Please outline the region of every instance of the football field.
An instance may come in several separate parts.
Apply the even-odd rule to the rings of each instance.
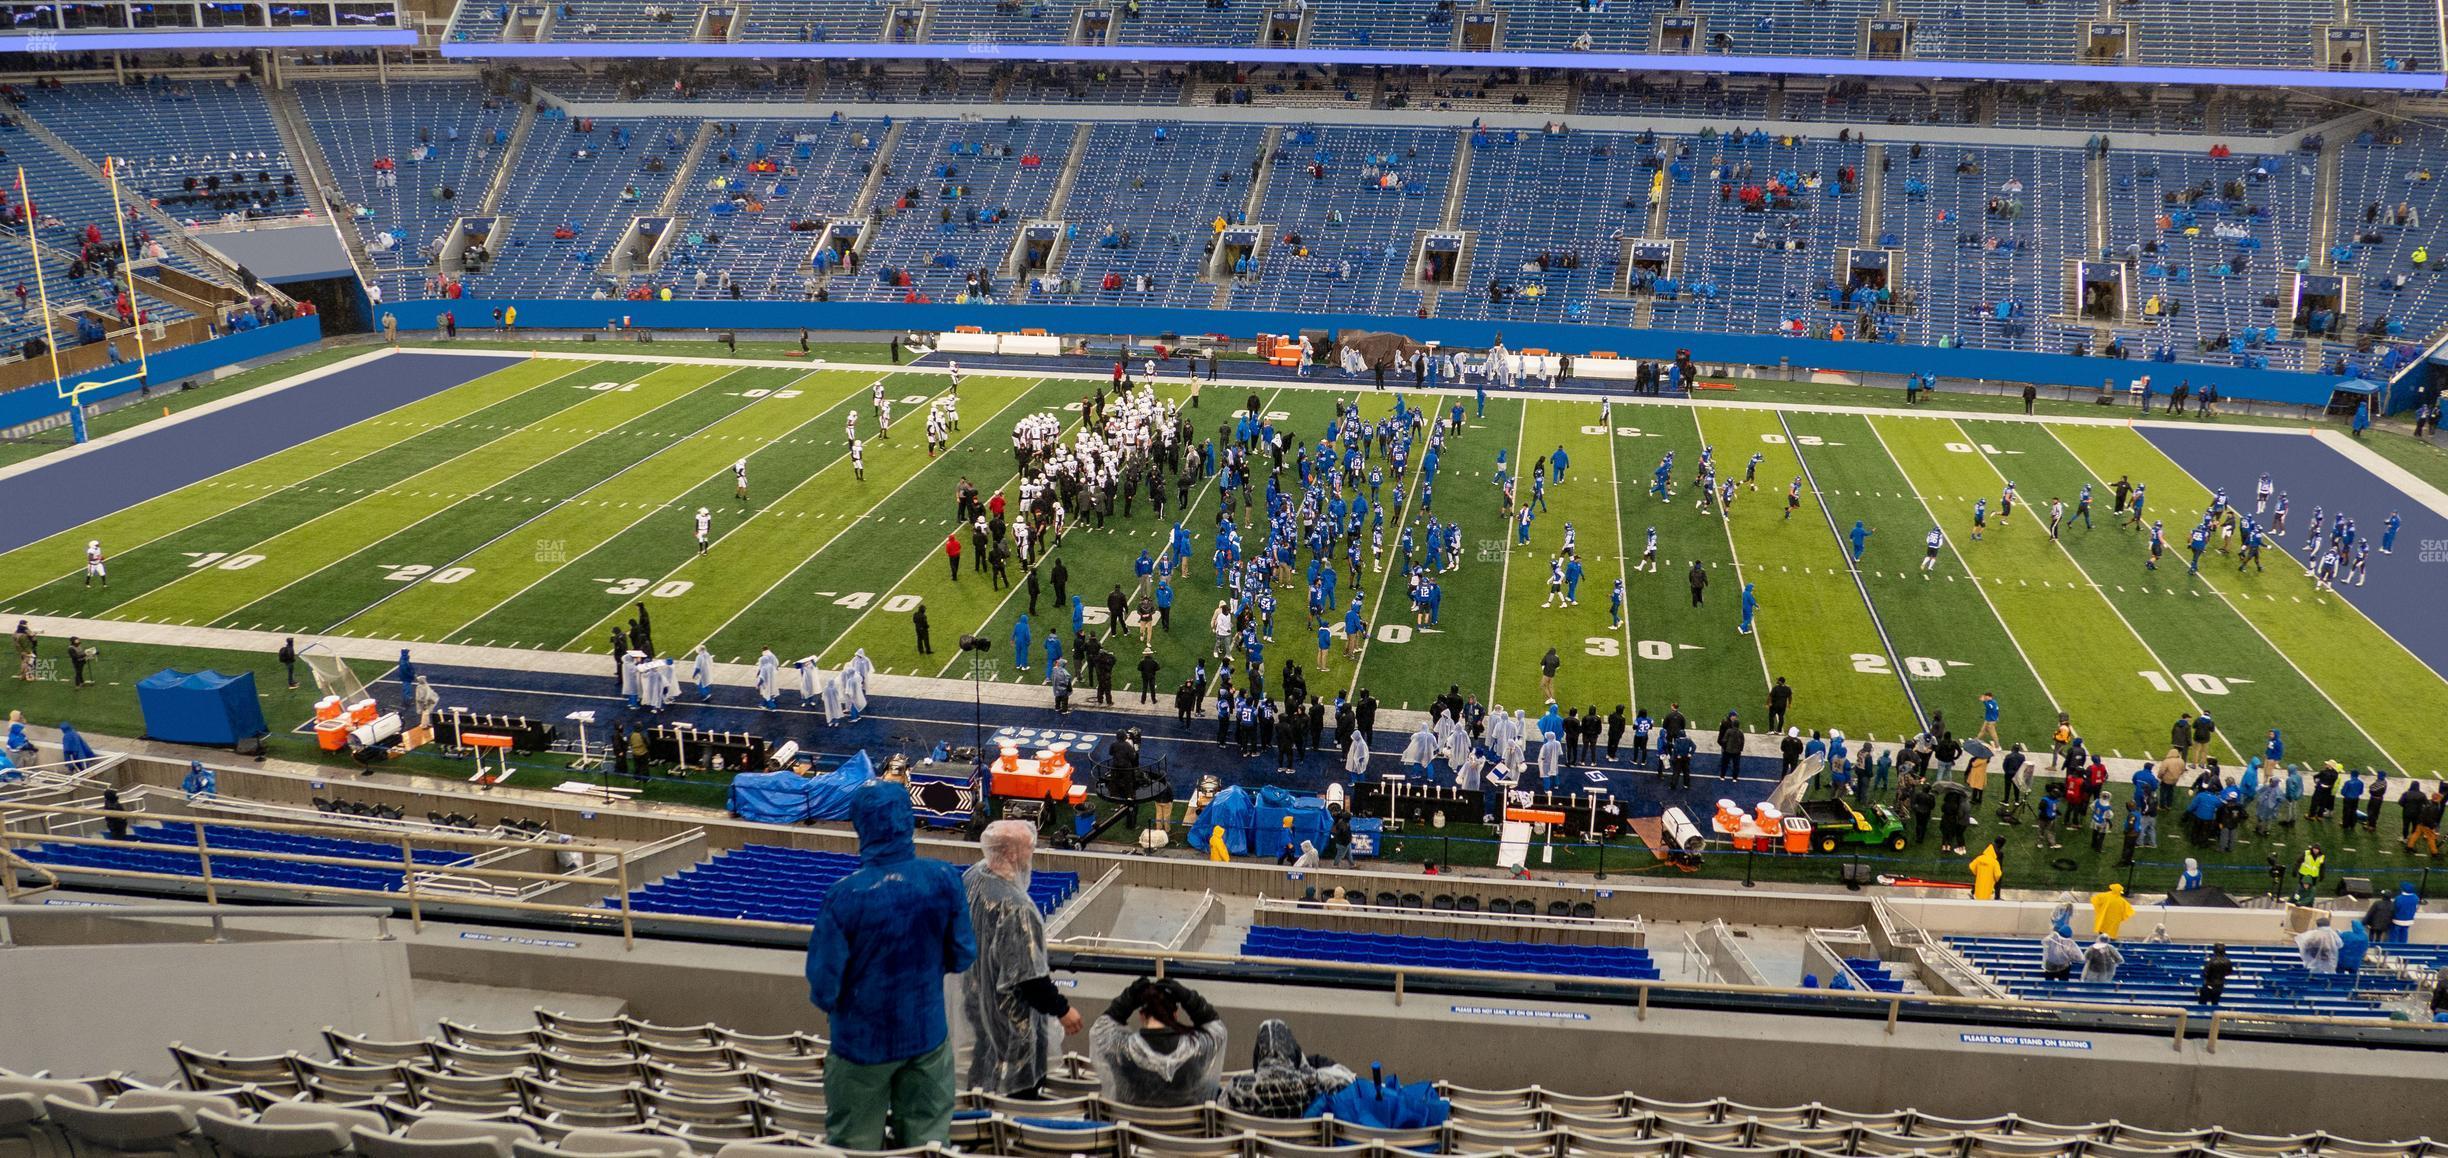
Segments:
[[[2316,592],[2297,562],[2273,549],[2258,572],[2213,549],[2191,575],[2183,540],[2212,494],[2140,431],[2123,423],[1960,418],[1902,412],[1616,400],[1604,421],[1594,396],[1437,396],[1432,414],[1466,403],[1423,512],[1415,454],[1405,509],[1387,514],[1387,566],[1341,579],[1333,616],[1358,592],[1368,626],[1353,655],[1338,637],[1322,671],[1302,589],[1284,587],[1266,664],[1310,667],[1313,692],[1367,688],[1388,706],[1420,706],[1449,687],[1537,715],[1541,657],[1555,649],[1564,706],[1683,711],[1706,731],[1728,709],[1761,731],[1770,681],[1792,685],[1794,724],[1889,739],[1942,716],[1959,736],[1978,729],[1984,691],[2000,702],[2002,738],[2043,749],[2061,711],[2097,752],[2156,756],[2179,713],[2210,711],[2221,724],[2223,762],[2260,754],[2268,730],[2283,729],[2288,758],[2432,773],[2447,763],[2433,717],[2448,690],[2437,673],[2344,597]],[[985,679],[1039,681],[1044,655],[1012,656],[1013,626],[1032,598],[942,554],[959,482],[1014,494],[1013,423],[1040,412],[1075,425],[1095,380],[973,372],[958,385],[959,429],[947,454],[926,454],[921,416],[953,383],[934,370],[551,357],[522,362],[0,555],[0,610],[8,614],[596,654],[642,601],[664,654],[751,662],[761,649],[838,664],[861,648],[888,674],[969,678],[955,641],[966,632],[992,641]],[[1175,518],[1193,534],[1169,630],[1150,631],[1162,699],[1213,649],[1213,527],[1222,496],[1211,478],[1160,520],[1147,509],[1074,528],[1057,550],[1092,631],[1115,584],[1136,595],[1135,558],[1162,551]],[[1345,400],[1381,418],[1396,395],[1326,379],[1311,385],[1209,385],[1188,415],[1211,438],[1254,390],[1275,426],[1312,443]],[[1430,515],[1461,525],[1465,547],[1432,623],[1417,618],[1393,558],[1403,533]],[[1499,511],[1498,452],[1516,472],[1560,449],[1569,461],[1522,545]],[[2144,536],[2110,512],[2111,481],[2146,483],[2152,516],[2167,520],[2168,557],[2146,571]],[[1706,447],[1725,479],[1756,473],[1726,514],[1696,505],[1692,477]],[[1572,605],[1549,606],[1549,565],[1569,524],[1585,571]],[[1071,626],[1044,570],[1032,635]],[[898,417],[890,439],[876,439],[869,392],[880,382]],[[82,559],[89,539],[108,554],[109,587],[86,585]],[[862,477],[852,470],[845,421],[855,411],[866,439]],[[711,548],[699,555],[692,530],[700,506],[713,517]],[[1744,584],[1757,594],[1756,631],[1738,633]],[[1657,570],[1631,570],[1652,528],[1660,544]],[[2373,561],[2374,582],[2416,560],[2403,550]],[[1652,494],[1653,471],[1672,453],[1671,498]],[[925,608],[934,654],[920,654],[910,620]],[[1137,686],[1137,646],[1127,645],[1116,682]],[[2096,491],[2089,524],[2070,517],[2086,483]],[[2065,500],[2069,524],[2050,536],[2050,499]],[[1621,623],[1610,617],[1610,585],[1627,585]],[[1931,528],[1945,532],[1933,567],[1922,567]],[[735,497],[732,464],[743,459],[750,493]],[[1984,535],[1972,539],[1974,502],[1990,507]],[[2022,499],[2006,519],[2000,497],[2010,479]],[[1173,379],[1160,392],[1187,403],[1192,385]],[[1857,564],[1849,537],[1857,521],[1868,534]],[[1263,535],[1264,518],[1243,513],[1244,536]],[[2368,535],[2388,511],[2355,511]],[[1693,564],[1708,580],[1695,606]],[[2279,544],[2300,550],[2300,523]]]

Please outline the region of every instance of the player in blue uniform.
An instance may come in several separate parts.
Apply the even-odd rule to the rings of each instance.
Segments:
[[[2149,529],[2148,556],[2146,560],[2146,570],[2155,571],[2159,560],[2164,555],[2165,545],[2162,524],[2158,521],[2153,521]]]
[[[1939,552],[1945,544],[1945,539],[1941,528],[1934,525],[1925,537],[1925,556],[1920,568],[1926,573],[1934,570]]]
[[[2238,569],[2239,573],[2249,567],[2258,572],[2262,570],[2260,556],[2265,536],[2257,521],[2248,519],[2243,522]]]
[[[1625,592],[1625,586],[1622,578],[1614,579],[1610,593],[1609,620],[1611,630],[1623,627],[1623,615]]]
[[[2188,569],[2190,574],[2198,574],[2200,558],[2209,544],[2209,525],[2206,521],[2198,524],[2188,535],[2188,548],[2191,558]]]
[[[1741,593],[1741,620],[1738,626],[1738,634],[1751,635],[1758,604],[1754,585],[1746,582]]]
[[[1764,460],[1764,453],[1755,452],[1748,461],[1743,481],[1750,489],[1756,491],[1756,471]]]
[[[1795,476],[1790,482],[1783,515],[1784,519],[1789,520],[1801,504],[1801,495],[1803,480],[1800,476]]]
[[[2078,500],[2075,516],[2082,521],[2087,531],[2092,529],[2091,510],[2093,499],[2093,484],[2086,483],[2082,488]]]
[[[1975,541],[1980,541],[1984,539],[1987,517],[1987,503],[1986,498],[1976,500],[1973,515],[1973,529],[1970,537]]]
[[[1849,533],[1851,559],[1857,564],[1861,559],[1869,536],[1872,532],[1862,520],[1857,520]]]
[[[2382,554],[2393,554],[2393,544],[2402,526],[2402,517],[2396,512],[2392,511],[2385,522],[2379,548]]]

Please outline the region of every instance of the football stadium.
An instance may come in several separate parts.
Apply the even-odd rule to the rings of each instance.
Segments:
[[[0,754],[0,1158],[795,1158],[874,1153],[1069,1158],[2310,1158],[2426,1158],[2448,1144],[2448,455],[2437,444],[2448,312],[2448,9],[2407,0],[302,0],[298,2],[9,3],[0,45],[0,621],[12,636]]]

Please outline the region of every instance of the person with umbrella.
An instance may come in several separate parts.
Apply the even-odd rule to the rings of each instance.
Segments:
[[[1089,1028],[1103,1095],[1110,1102],[1149,1107],[1191,1107],[1215,1098],[1219,1091],[1219,1066],[1227,1038],[1226,1027],[1211,1003],[1176,980],[1141,977],[1128,986]]]
[[[1221,1104],[1233,1111],[1251,1116],[1282,1119],[1301,1118],[1318,1099],[1352,1084],[1357,1078],[1346,1066],[1304,1053],[1288,1024],[1280,1019],[1267,1019],[1258,1026],[1250,1070],[1226,1078],[1221,1089]]]

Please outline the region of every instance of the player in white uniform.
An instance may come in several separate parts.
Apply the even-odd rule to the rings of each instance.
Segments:
[[[85,575],[85,586],[91,588],[97,579],[101,580],[102,586],[107,589],[108,585],[104,554],[98,540],[90,540],[86,552]]]
[[[847,440],[854,445],[858,442],[858,415],[854,409],[846,413],[845,422],[845,432]]]
[[[1934,570],[1939,552],[1944,545],[1945,539],[1942,529],[1934,526],[1925,538],[1925,558],[1920,568],[1926,572]]]
[[[1646,570],[1655,574],[1658,570],[1658,538],[1656,530],[1653,525],[1647,531],[1645,544],[1639,562],[1634,565],[1633,571]]]
[[[891,399],[881,399],[877,419],[878,439],[888,438],[891,419]]]
[[[956,395],[964,376],[956,361],[947,361],[951,392]],[[880,385],[878,389],[880,394]]]
[[[735,495],[740,502],[746,502],[748,498],[748,478],[745,458],[734,461],[733,469],[735,476]]]
[[[850,443],[850,458],[855,481],[864,482],[863,444],[854,437]]]
[[[871,407],[880,413],[884,408],[886,400],[884,392],[885,388],[883,381],[879,380],[871,385]]]
[[[710,542],[710,527],[711,521],[710,508],[700,507],[695,516],[695,537],[698,555],[702,556],[707,553]]]

